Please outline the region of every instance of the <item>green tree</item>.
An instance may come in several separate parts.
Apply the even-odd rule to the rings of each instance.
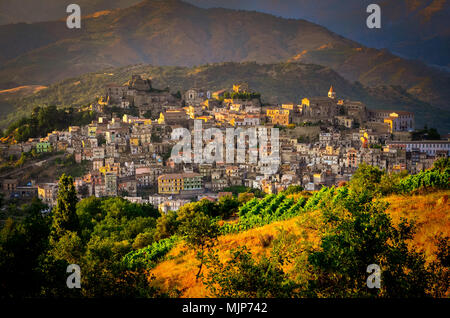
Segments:
[[[15,221],[8,219],[0,232],[0,298],[7,297],[36,297],[50,295],[54,296],[56,292],[67,291],[65,284],[65,268],[61,271],[51,271],[65,265],[65,262],[54,261],[47,257],[51,221],[50,217],[41,215],[41,211],[47,207],[39,199],[34,199],[31,204],[24,206],[21,211],[27,217],[21,221]],[[53,280],[57,277],[62,279]]]
[[[380,192],[384,195],[387,195],[393,193],[397,193],[400,189],[399,185],[402,179],[406,178],[408,176],[408,172],[406,170],[396,173],[389,173],[383,174],[380,181],[379,188]]]
[[[377,191],[377,187],[381,180],[383,173],[378,167],[371,166],[363,163],[358,166],[358,168],[355,173],[352,177],[349,183],[350,187],[354,190],[360,192],[366,190],[373,192]]]
[[[148,246],[154,242],[154,232],[144,232],[138,234],[135,239],[132,246],[135,249],[140,249]]]
[[[304,190],[304,188],[302,186],[298,185],[290,185],[283,193],[286,195],[298,193]]]
[[[60,177],[59,184],[59,188],[57,200],[57,204],[53,212],[52,235],[52,240],[55,241],[64,236],[66,231],[77,232],[79,231],[79,222],[76,210],[76,205],[78,200],[73,178],[64,174]]]
[[[252,193],[246,192],[242,192],[244,193],[239,193],[238,197],[238,201],[240,205],[243,205],[255,197],[256,196]]]
[[[104,135],[102,134],[98,134],[100,135],[97,135],[98,146],[102,146],[102,145],[106,144],[106,140]]]
[[[159,240],[171,237],[173,235],[177,232],[180,223],[178,220],[178,216],[176,212],[174,211],[167,211],[169,212],[165,213],[158,218],[156,222],[156,227],[154,237],[155,241],[159,241]]]
[[[441,158],[437,160],[433,163],[433,170],[437,170],[442,173],[443,172],[447,169],[450,169],[450,158],[448,157],[444,158]]]
[[[199,212],[192,217],[185,220],[181,225],[179,231],[183,236],[185,241],[188,246],[196,251],[196,257],[200,262],[196,276],[197,280],[199,278],[201,273],[202,267],[204,263],[205,257],[205,252],[213,246],[217,237],[219,233],[217,224],[213,223],[210,217],[203,213]]]
[[[238,212],[239,202],[235,197],[229,196],[224,196],[219,199],[218,203],[219,211],[219,215],[222,219],[226,219],[230,217]]]
[[[208,274],[203,280],[208,290],[216,297],[258,298],[267,298],[271,297],[280,298],[288,298],[296,296],[298,287],[284,272],[282,268],[282,263],[275,258],[262,257],[258,262],[252,256],[252,255],[246,247],[241,247],[231,251],[231,256],[230,260],[223,263],[219,260],[217,253],[213,252],[208,254],[206,258],[206,266],[208,269]]]
[[[386,212],[386,203],[374,199],[373,195],[370,191],[356,192],[346,192],[340,189],[336,193],[334,197],[330,197],[321,208],[322,233],[320,248],[311,252],[308,257],[308,263],[312,267],[310,280],[308,286],[309,295],[317,297],[365,297],[369,296],[388,297],[424,297],[430,285],[431,274],[425,266],[425,260],[423,254],[408,249],[408,243],[412,238],[414,231],[414,225],[403,220],[396,228]],[[368,275],[366,271],[369,264],[377,264],[381,269],[381,289],[369,289],[366,284]]]

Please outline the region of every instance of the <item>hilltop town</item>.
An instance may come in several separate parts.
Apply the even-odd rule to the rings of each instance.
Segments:
[[[79,198],[120,196],[137,203],[150,203],[163,212],[175,211],[188,202],[206,199],[213,201],[240,187],[257,189],[269,194],[281,192],[291,185],[298,185],[309,191],[318,190],[322,187],[338,185],[348,181],[361,163],[376,166],[389,172],[407,171],[414,174],[431,167],[435,160],[450,155],[450,140],[412,140],[415,127],[413,112],[369,109],[362,102],[342,99],[331,85],[329,91],[318,97],[307,96],[300,100],[278,105],[261,104],[261,92],[255,92],[245,83],[239,83],[219,91],[211,91],[206,87],[194,87],[184,92],[171,93],[169,88],[161,89],[153,88],[151,80],[134,74],[126,85],[111,84],[106,86],[104,95],[88,108],[97,115],[90,124],[51,132],[44,138],[33,138],[20,143],[2,143],[1,156],[6,158],[32,152],[46,159],[37,164],[44,165],[55,157],[72,158],[73,164],[85,167],[83,173],[74,179]],[[174,129],[184,127],[193,133],[195,120],[201,121],[203,129],[215,127],[224,130],[228,128],[279,128],[280,165],[276,173],[266,174],[259,163],[176,163],[170,156],[171,150],[178,140],[172,140],[171,134]],[[51,181],[42,176],[26,180],[17,170],[27,169],[25,165],[1,175],[1,189],[7,199],[29,199],[36,196],[50,206],[55,206],[58,192],[57,176]]]

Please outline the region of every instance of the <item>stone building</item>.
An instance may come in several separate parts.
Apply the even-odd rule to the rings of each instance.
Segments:
[[[162,90],[153,88],[150,79],[144,79],[139,75],[133,75],[127,85],[120,86],[115,84],[111,84],[106,87],[106,94],[109,105],[117,105],[126,108],[132,106],[138,108],[140,116],[151,113],[151,116],[156,118],[163,109],[164,106],[175,105],[181,106],[181,99],[176,97],[167,89]]]
[[[184,95],[184,100],[186,105],[189,106],[193,106],[198,107],[207,99],[211,99],[212,95],[211,91],[206,91],[201,89],[193,88],[188,90],[187,90]]]
[[[337,104],[333,99],[326,97],[313,97],[307,98],[302,99],[302,116],[314,120],[331,120],[334,116],[338,115],[338,109]]]
[[[405,111],[378,110],[368,110],[368,121],[375,122],[382,122],[389,124],[391,133],[395,132],[408,131],[413,131],[415,126],[414,119],[414,113]]]

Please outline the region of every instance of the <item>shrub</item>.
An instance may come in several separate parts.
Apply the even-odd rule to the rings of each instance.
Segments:
[[[259,242],[261,246],[265,248],[269,246],[273,240],[274,239],[273,235],[267,234],[261,235],[261,233],[258,237]]]
[[[257,261],[253,258],[251,253],[244,247],[242,247],[231,251],[231,259],[223,264],[216,253],[211,253],[207,255],[206,266],[208,269],[208,275],[202,280],[212,295],[216,297],[261,298],[268,298],[272,297],[281,298],[288,298],[296,295],[297,286],[284,272],[282,268],[281,263],[271,258],[263,257]]]

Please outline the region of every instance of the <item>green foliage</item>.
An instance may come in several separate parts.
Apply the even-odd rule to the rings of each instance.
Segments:
[[[131,270],[135,270],[141,268],[149,270],[153,268],[172,248],[178,240],[177,236],[172,236],[172,237],[160,240],[160,241],[152,243],[150,246],[140,249],[136,251],[132,251],[127,254],[123,257],[123,262],[126,267]]]
[[[153,134],[152,132],[151,137],[151,142],[158,143],[162,142],[162,137],[159,135],[157,134]]]
[[[443,172],[447,169],[450,168],[450,158],[448,157],[444,158],[441,158],[437,160],[433,163],[433,167],[432,169],[433,171],[437,170],[441,172]]]
[[[146,204],[142,205],[130,202],[121,198],[99,198],[91,197],[77,202],[75,210],[78,223],[78,230],[74,231],[66,226],[60,226],[63,230],[60,235],[53,238],[51,248],[47,254],[50,258],[50,264],[61,262],[78,264],[82,269],[82,287],[81,296],[93,297],[106,296],[151,297],[159,292],[149,285],[146,273],[141,269],[131,271],[121,260],[135,248],[147,243],[153,243],[153,239],[156,225],[156,219],[160,213],[151,205]],[[58,205],[64,208],[54,216],[61,215],[74,210],[74,205],[64,203],[74,201],[69,199],[69,194],[73,194],[73,181],[66,181],[71,178],[64,177],[58,197]]]
[[[138,234],[135,239],[132,245],[133,250],[134,249],[138,249],[143,248],[153,243],[154,241],[154,231],[151,231],[147,232],[143,232]]]
[[[153,286],[149,285],[148,271],[164,258],[181,237],[189,248],[195,250],[199,264],[197,278],[201,277],[202,266],[206,265],[209,269],[203,280],[212,295],[230,297],[400,297],[445,296],[448,289],[448,237],[437,238],[436,262],[426,265],[422,254],[407,248],[414,232],[414,224],[403,221],[395,227],[386,212],[386,204],[377,197],[387,193],[409,193],[428,187],[448,189],[450,170],[448,159],[439,159],[431,169],[409,177],[404,173],[388,175],[368,167],[363,168],[350,186],[323,188],[309,198],[285,193],[267,195],[261,199],[248,197],[244,202],[234,197],[225,197],[216,202],[204,200],[187,204],[178,211],[161,215],[153,206],[136,204],[120,198],[87,198],[77,202],[73,178],[63,175],[60,181],[57,205],[49,216],[42,216],[41,211],[47,207],[38,200],[22,207],[11,205],[6,208],[27,216],[22,222],[8,219],[0,233],[0,297],[39,297],[44,296],[81,297],[153,297],[163,295]],[[299,215],[302,227],[314,230],[320,238],[319,248],[313,246],[306,240],[290,233],[280,233],[276,239],[262,237],[261,243],[267,248],[272,245],[270,256],[257,258],[245,249],[232,250],[232,259],[222,262],[212,250],[219,234],[235,233]],[[82,290],[70,290],[65,286],[66,266],[74,262],[82,268]],[[382,270],[381,290],[368,289],[366,285],[366,269],[369,264],[378,264]],[[218,227],[218,219],[228,217],[238,211],[239,221]],[[373,187],[364,187],[363,176],[374,181]],[[288,272],[285,267],[286,262],[293,263]]]
[[[405,171],[388,174],[375,167],[369,166],[365,164],[360,165],[349,183],[350,188],[358,192],[367,191],[384,195],[395,193],[400,194],[408,194],[420,189],[434,188],[445,189],[449,189],[450,163],[450,158],[442,158],[435,161],[432,169],[420,172],[414,175],[410,175]]]
[[[208,269],[208,274],[203,280],[207,288],[215,297],[254,298],[268,298],[272,297],[279,298],[289,298],[295,296],[297,287],[295,283],[287,277],[282,268],[282,263],[275,258],[262,257],[260,261],[255,261],[252,255],[246,247],[242,247],[237,249],[231,250],[231,259],[222,264],[216,252],[208,254],[206,261],[206,265]]]
[[[243,205],[247,203],[249,201],[255,197],[253,193],[243,192],[238,194],[238,201],[239,205]]]
[[[261,98],[261,94],[260,93],[246,92],[225,92],[223,96],[224,99],[237,99],[244,100],[259,99]]]
[[[306,202],[306,198],[301,197],[295,202],[292,198],[287,198],[284,192],[277,195],[273,194],[268,195],[262,199],[253,198],[242,206],[239,210],[239,222],[235,224],[226,223],[221,226],[220,229],[221,234],[235,233],[248,230],[252,228],[265,225],[273,222],[287,219],[298,215],[303,211],[303,207]]]
[[[179,228],[183,223],[188,222],[198,214],[203,214],[213,219],[226,219],[238,212],[239,203],[238,199],[234,197],[226,196],[221,198],[220,198],[218,202],[212,202],[206,199],[196,202],[188,203],[183,206],[175,213],[173,212],[161,217],[158,221],[155,237],[157,239],[169,237],[176,233]]]
[[[419,297],[424,296],[429,285],[431,276],[425,267],[424,256],[420,253],[408,250],[408,242],[412,237],[414,230],[413,225],[403,221],[396,229],[385,211],[387,204],[374,200],[372,192],[366,191],[362,192],[335,190],[333,195],[322,201],[321,214],[323,226],[320,249],[312,251],[307,258],[312,267],[313,277],[309,282],[308,291],[311,296],[330,297],[363,297],[372,296],[395,297]],[[382,268],[381,282],[381,289],[368,289],[366,283],[367,276],[366,269],[369,264],[377,264]],[[329,194],[334,192],[323,192]]]
[[[144,118],[151,119],[156,119],[155,117],[157,116],[153,116],[153,114],[151,110],[147,110],[149,111],[146,111],[143,115]]]
[[[63,296],[69,296],[67,292],[68,290],[65,283],[66,275],[65,273],[67,262],[63,261],[57,261],[52,257],[46,254],[49,248],[49,238],[51,226],[51,218],[48,216],[42,216],[41,211],[48,207],[39,200],[34,200],[31,204],[23,206],[21,213],[28,216],[22,221],[15,221],[8,219],[0,232],[0,298],[52,296],[58,295]]]
[[[159,212],[150,205],[139,205],[120,198],[109,198],[101,199],[93,197],[82,200],[75,205],[73,183],[70,177],[63,176],[61,180],[61,185],[58,197],[58,206],[52,217],[41,217],[40,212],[45,206],[35,203],[33,207],[33,217],[22,224],[9,220],[1,233],[0,255],[2,296],[60,296],[64,295],[94,297],[106,296],[153,297],[160,292],[149,285],[146,270],[150,268],[168,252],[176,241],[176,237],[154,242],[156,223]],[[182,229],[191,247],[195,246],[201,250],[208,247],[214,231],[204,231],[205,227],[216,228],[211,219],[203,214],[199,214],[194,219],[185,219]],[[65,286],[66,276],[66,266],[72,263],[80,265],[82,272],[82,290],[72,291]],[[150,246],[136,251],[132,250],[147,242],[151,242]],[[50,245],[50,230],[54,231]],[[207,205],[203,204],[199,206],[206,209]]]
[[[75,160],[74,155],[68,155],[58,162],[58,158],[54,161],[59,164],[57,165],[58,171],[58,175],[63,174],[69,175],[75,178],[77,177],[81,177],[89,171],[89,167],[91,164],[91,162],[87,160],[84,160],[79,163],[78,164]]]
[[[448,296],[448,291],[450,288],[450,237],[444,236],[441,232],[435,236],[435,241],[437,249],[435,254],[436,260],[432,262],[430,268],[434,275],[433,276],[432,287],[431,285],[430,292],[431,296],[436,297],[443,298]]]
[[[252,198],[243,205],[239,210],[239,214],[241,217],[245,217],[245,215],[247,215],[253,207],[257,205],[259,201],[257,198]]]
[[[292,194],[298,193],[304,190],[304,188],[302,186],[298,185],[290,185],[283,193],[287,195]]]
[[[259,189],[246,187],[244,186],[229,186],[231,187],[224,188],[223,191],[226,192],[232,192],[232,194],[236,196],[237,195],[244,193],[248,193],[252,194],[256,197],[261,198],[265,196],[265,193],[263,192]]]
[[[444,171],[440,171],[439,169],[435,169],[424,171],[422,171],[415,175],[411,175],[401,180],[398,185],[399,191],[401,193],[409,193],[418,189],[430,188],[434,188],[449,189],[450,172],[450,168],[446,167]]]
[[[96,136],[98,144],[99,147],[105,144],[106,144],[106,139],[104,135],[103,134],[99,134]]]
[[[133,251],[133,247],[141,247],[140,244],[153,243],[156,224],[156,219],[160,216],[158,211],[151,205],[145,204],[137,204],[121,198],[99,198],[91,197],[80,201],[77,205],[77,213],[80,224],[80,231],[81,247],[75,263],[81,265],[83,273],[82,277],[83,295],[90,297],[106,296],[147,297],[154,295],[157,291],[148,285],[146,274],[143,270],[130,271],[123,261],[124,256]]]
[[[76,232],[69,231],[65,231],[61,237],[57,240],[53,242],[51,254],[55,259],[67,261],[70,264],[74,264],[80,259],[83,252],[83,245],[81,239]]]
[[[363,163],[359,165],[357,170],[350,181],[349,184],[351,188],[357,191],[361,191],[365,190],[372,191],[377,191],[376,185],[380,183],[383,172],[377,167],[371,166]]]
[[[194,216],[187,219],[181,224],[179,231],[188,246],[193,249],[197,252],[196,257],[200,262],[196,276],[197,280],[199,278],[204,261],[205,257],[205,250],[210,249],[214,244],[216,239],[219,234],[218,226],[213,221],[209,216],[201,212],[197,212]]]
[[[45,107],[35,107],[30,117],[25,117],[13,123],[5,130],[4,135],[7,136],[12,135],[19,143],[27,140],[30,138],[43,137],[54,130],[62,130],[74,125],[87,125],[95,118],[95,114],[92,112],[83,111],[85,112],[76,111],[72,108],[64,109],[59,109],[55,106],[49,106]]]
[[[226,196],[222,196],[219,200],[217,204],[219,207],[219,215],[222,219],[226,219],[230,217],[238,212],[239,202],[235,197]]]
[[[176,212],[174,211],[167,211],[169,212],[162,215],[157,219],[156,226],[155,235],[154,237],[156,241],[163,239],[169,238],[177,232],[179,225],[178,216]]]
[[[386,195],[394,193],[399,193],[400,190],[399,185],[400,181],[408,176],[408,172],[405,170],[398,173],[383,174],[380,181],[379,188],[381,194]]]
[[[427,128],[425,125],[424,129],[414,131],[412,134],[412,139],[415,140],[440,140],[441,138],[440,134],[438,132],[435,128]]]
[[[78,218],[76,212],[76,205],[78,201],[77,195],[74,184],[74,180],[71,176],[67,176],[64,174],[60,177],[59,184],[59,189],[58,193],[57,204],[53,212],[52,235],[52,239],[56,241],[64,235],[66,231],[79,232],[79,223]]]

